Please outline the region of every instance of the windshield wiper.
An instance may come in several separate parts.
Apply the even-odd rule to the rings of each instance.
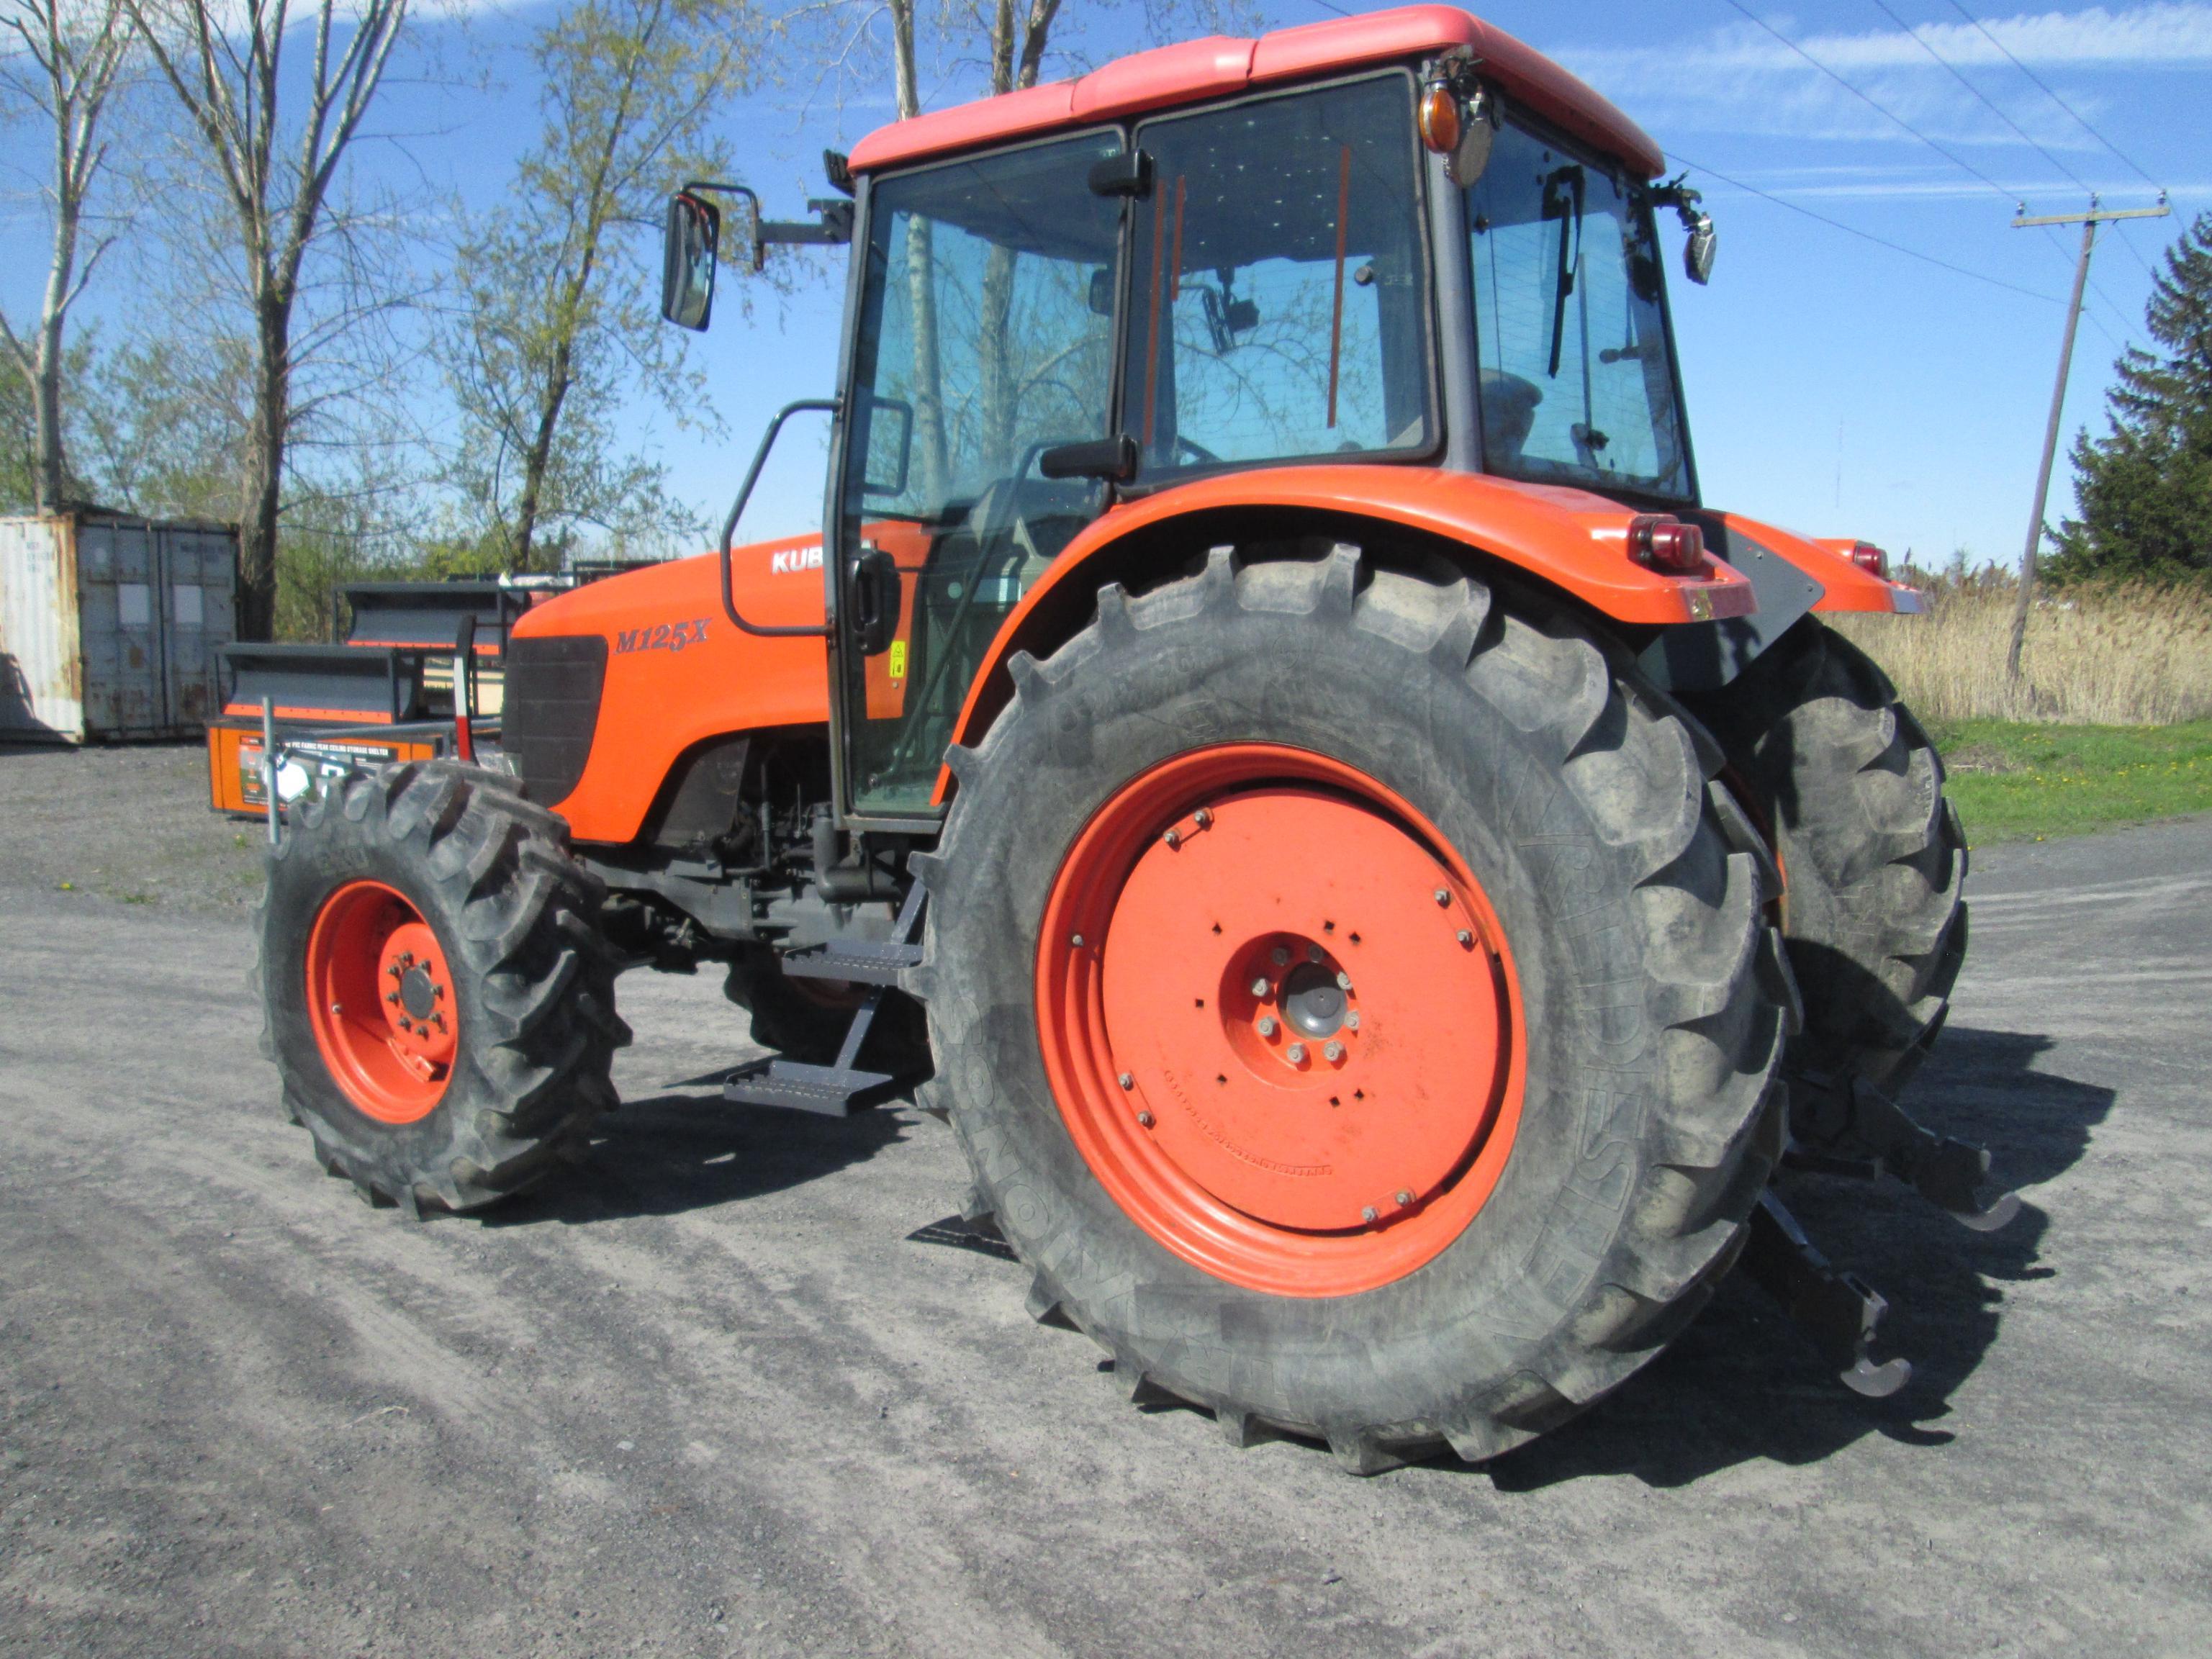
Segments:
[[[1557,379],[1561,362],[1566,301],[1574,290],[1578,266],[1586,177],[1581,165],[1570,164],[1556,169],[1543,180],[1542,218],[1560,220],[1547,377]],[[1570,231],[1573,239],[1570,254]]]

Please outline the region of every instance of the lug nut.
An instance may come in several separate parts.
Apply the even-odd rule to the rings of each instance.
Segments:
[[[1375,1206],[1370,1206],[1363,1208],[1361,1214],[1363,1222],[1371,1225],[1379,1219],[1379,1210]]]
[[[336,1017],[342,1016],[343,1012],[343,1004],[334,1001],[330,1006],[330,1011],[332,1016]]]
[[[1457,943],[1463,947],[1472,947],[1474,941],[1474,935],[1470,930],[1462,929],[1458,931],[1455,936]]]
[[[1306,1052],[1304,1045],[1299,1043],[1292,1043],[1286,1051],[1286,1057],[1291,1064],[1303,1064],[1306,1058]]]
[[[1336,976],[1336,983],[1339,988],[1348,993],[1352,988],[1352,982],[1348,973],[1340,972]]]
[[[1125,1072],[1120,1074],[1118,1079],[1119,1085],[1126,1091],[1133,1089],[1134,1080],[1133,1074]]]
[[[1155,1120],[1153,1115],[1149,1111],[1139,1111],[1137,1115],[1137,1121],[1140,1127],[1153,1127]]]
[[[1213,816],[1210,809],[1202,807],[1194,813],[1194,821],[1196,826],[1201,830],[1210,827],[1213,820]]]
[[[1164,841],[1170,848],[1174,848],[1180,845],[1182,838],[1177,830],[1170,829],[1164,835]]]
[[[1255,998],[1265,998],[1269,993],[1270,988],[1269,981],[1264,977],[1256,977],[1251,983],[1251,994]]]
[[[1071,935],[1069,940],[1070,947],[1081,949],[1085,942],[1083,935],[1079,933]]]
[[[386,994],[385,999],[387,1003],[397,1005],[400,1002],[399,994],[396,990]]]
[[[1310,944],[1306,950],[1309,961],[1317,963],[1324,960],[1324,954],[1321,947],[1316,944]]]
[[[1345,1023],[1347,1030],[1357,1030],[1360,1028],[1361,1015],[1355,1010],[1346,1015]]]
[[[404,1031],[412,1031],[413,1026],[410,1020],[407,1018],[403,1016],[398,1022],[400,1029]]]
[[[1279,945],[1272,950],[1270,956],[1272,962],[1278,967],[1286,966],[1290,961],[1290,953],[1287,948]]]
[[[1401,1189],[1394,1195],[1395,1203],[1401,1207],[1410,1206],[1413,1201],[1413,1193],[1408,1189]]]
[[[398,979],[402,976],[403,969],[397,963],[387,964],[386,971],[389,976]]]
[[[1332,1063],[1341,1060],[1345,1051],[1341,1042],[1332,1041],[1325,1045],[1323,1052],[1325,1059]]]
[[[1450,901],[1450,896],[1448,890],[1441,888],[1434,890],[1434,900],[1441,906],[1448,906]]]
[[[1257,1022],[1257,1029],[1261,1036],[1267,1038],[1273,1036],[1277,1028],[1277,1023],[1272,1016],[1264,1016]]]

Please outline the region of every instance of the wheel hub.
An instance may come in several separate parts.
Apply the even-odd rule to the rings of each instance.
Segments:
[[[1144,1127],[1166,1156],[1210,1194],[1248,1215],[1280,1227],[1326,1231],[1387,1226],[1433,1194],[1466,1161],[1486,1122],[1503,1051],[1492,957],[1464,943],[1466,906],[1436,902],[1457,884],[1432,853],[1369,806],[1316,788],[1251,788],[1209,800],[1206,818],[1153,839],[1125,882],[1104,936],[1103,1023],[1132,1108],[1152,1120]]]
[[[307,953],[308,1006],[319,1050],[332,1079],[356,1108],[379,1121],[404,1125],[428,1115],[443,1097],[457,1049],[459,1014],[453,1001],[450,973],[435,934],[404,896],[380,883],[360,881],[344,884],[326,900],[312,931]]]
[[[1410,805],[1364,773],[1322,755],[1279,745],[1238,743],[1185,751],[1130,781],[1100,805],[1063,860],[1046,903],[1036,970],[1036,1029],[1048,1081],[1068,1133],[1093,1174],[1125,1214],[1164,1246],[1213,1276],[1268,1293],[1318,1297],[1352,1294],[1401,1279],[1452,1243],[1487,1201],[1511,1153],[1524,1078],[1517,982],[1498,920],[1468,867]]]

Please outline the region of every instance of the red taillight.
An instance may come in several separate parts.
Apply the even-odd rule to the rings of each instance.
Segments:
[[[1705,553],[1701,529],[1665,515],[1646,514],[1633,518],[1628,528],[1627,544],[1630,556],[1639,563],[1662,573],[1678,575],[1701,575],[1705,569]]]
[[[1858,541],[1850,550],[1848,556],[1851,562],[1868,574],[1880,580],[1887,580],[1887,555],[1883,550],[1867,543]]]
[[[1430,83],[1425,89],[1419,106],[1419,127],[1423,143],[1431,152],[1449,155],[1458,145],[1462,130],[1459,100],[1448,82],[1440,81]]]

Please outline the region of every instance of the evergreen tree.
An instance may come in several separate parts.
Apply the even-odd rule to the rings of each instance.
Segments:
[[[2084,429],[2073,449],[2080,519],[2066,520],[2053,535],[2058,551],[2045,568],[2054,583],[2103,576],[2212,583],[2212,213],[2202,215],[2167,252],[2145,313],[2148,331],[2162,352],[2129,348],[2115,366],[2118,382],[2108,396],[2111,432],[2094,441]]]

